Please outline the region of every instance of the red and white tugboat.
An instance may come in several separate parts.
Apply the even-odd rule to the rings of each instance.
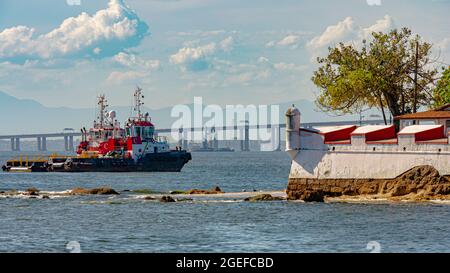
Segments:
[[[107,111],[107,102],[104,96],[99,96],[99,114],[93,126],[89,131],[82,129],[82,140],[77,149],[77,156],[67,157],[52,156],[35,171],[74,172],[133,172],[137,171],[146,172],[179,172],[187,162],[192,159],[191,154],[178,148],[172,151],[166,139],[157,136],[155,130],[148,113],[142,114],[141,107],[143,103],[142,89],[138,88],[134,94],[134,107],[135,117],[130,117],[126,123],[125,128],[121,128],[120,123],[115,119],[117,114],[113,111]],[[14,166],[9,166],[9,160],[2,170],[9,171],[14,171]]]
[[[107,101],[104,95],[100,95],[98,99],[99,114],[97,118],[94,122],[92,127],[88,133],[84,127],[81,131],[82,135],[82,140],[79,145],[77,151],[78,156],[105,156],[110,152],[115,150],[115,148],[123,146],[124,130],[120,127],[120,123],[116,119],[116,111],[107,111]]]

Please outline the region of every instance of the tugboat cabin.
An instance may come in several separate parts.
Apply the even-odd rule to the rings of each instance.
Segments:
[[[154,136],[155,128],[153,124],[151,122],[147,121],[141,121],[133,122],[129,121],[129,122],[125,130],[126,130],[126,136],[129,137],[138,137],[143,140],[154,140]]]

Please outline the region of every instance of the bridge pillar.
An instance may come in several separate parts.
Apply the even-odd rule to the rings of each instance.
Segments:
[[[178,144],[177,144],[179,148],[183,147],[183,128],[179,128],[178,133]]]
[[[188,144],[187,138],[188,134],[186,129],[185,131],[183,128],[183,150],[187,150],[186,151],[189,149]]]
[[[275,140],[277,141],[276,144],[277,142],[277,147],[276,151],[281,151],[281,127],[278,125],[276,128]]]
[[[245,150],[244,139],[244,134],[242,129],[239,129],[238,134],[239,132],[239,140],[240,146],[240,150],[243,151]]]
[[[64,136],[64,149],[65,151],[69,151],[69,143],[68,136]]]
[[[15,141],[15,149],[16,151],[20,151],[21,150],[20,145],[20,138],[16,138]]]
[[[13,138],[11,138],[11,151],[15,151],[15,139]]]
[[[41,151],[47,151],[47,144],[46,137],[42,137],[41,142],[42,140],[41,145]]]
[[[69,136],[69,147],[68,147],[70,152],[73,152],[74,150],[74,138],[73,136]]]
[[[38,151],[42,151],[42,141],[41,137],[37,137],[37,149]]]
[[[249,127],[248,120],[245,125],[244,136],[244,151],[250,151],[250,141],[249,137],[250,139],[249,132]]]

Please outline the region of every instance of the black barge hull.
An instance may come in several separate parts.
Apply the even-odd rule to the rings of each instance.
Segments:
[[[165,153],[157,153],[147,154],[135,161],[134,159],[118,157],[88,158],[70,157],[54,157],[49,159],[48,163],[45,164],[45,167],[30,169],[30,172],[36,171],[45,172],[180,172],[184,165],[192,159],[191,154],[185,151],[173,151]],[[14,171],[17,169],[7,164],[3,167],[3,171]]]

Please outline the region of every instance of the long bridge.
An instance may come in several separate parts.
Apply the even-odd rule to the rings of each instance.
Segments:
[[[60,138],[64,139],[65,151],[74,151],[74,137],[81,137],[81,132],[63,132],[61,133],[48,133],[28,134],[6,135],[0,135],[0,140],[10,140],[12,151],[21,151],[21,140],[26,139],[36,139],[37,143],[37,151],[47,151],[47,138]],[[281,136],[281,129],[287,126],[283,124],[253,125],[249,125],[247,121],[244,125],[214,127],[216,131],[239,131],[244,130],[243,139],[241,139],[241,151],[249,151],[250,134],[250,130],[255,129],[273,129],[278,130],[278,136]],[[307,128],[329,126],[354,125],[365,125],[384,124],[384,120],[366,120],[362,121],[350,121],[328,122],[324,122],[302,123],[302,127]],[[181,128],[159,129],[155,131],[159,134],[165,134],[175,132],[182,134],[184,131],[188,132],[205,131],[204,127],[195,127],[191,128]],[[187,142],[186,140],[180,141],[186,148]]]

